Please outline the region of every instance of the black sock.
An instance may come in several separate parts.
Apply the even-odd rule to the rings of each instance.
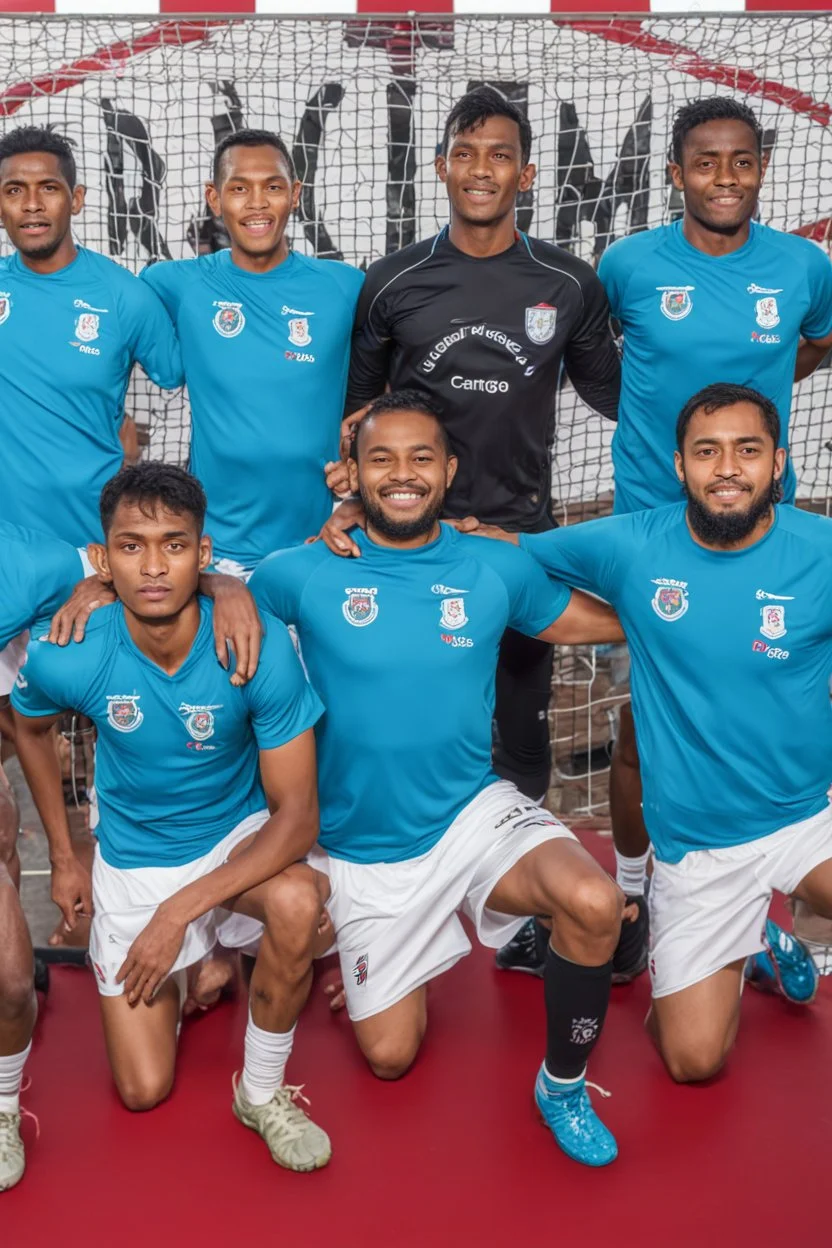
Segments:
[[[611,989],[612,962],[593,967],[579,965],[564,958],[548,946],[544,974],[544,990],[547,1018],[546,1070],[556,1079],[576,1079],[582,1072],[603,1028]]]

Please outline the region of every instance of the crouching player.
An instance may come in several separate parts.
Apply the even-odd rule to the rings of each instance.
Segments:
[[[185,970],[219,942],[234,948],[260,940],[252,981],[243,1073],[234,1093],[233,1113],[264,1138],[276,1163],[305,1171],[327,1164],[330,1142],[296,1104],[296,1090],[282,1083],[296,1019],[308,992],[321,904],[313,873],[299,862],[316,837],[318,819],[313,726],[322,712],[282,623],[268,618],[257,675],[243,687],[233,687],[216,654],[212,632],[212,603],[198,594],[199,575],[211,560],[211,542],[202,533],[206,499],[198,481],[176,466],[147,463],[121,470],[101,491],[101,516],[106,544],[89,548],[100,576],[112,583],[120,601],[97,611],[88,624],[85,641],[62,648],[34,641],[13,697],[20,758],[49,839],[54,898],[69,922],[76,912],[93,911],[90,952],[99,988],[106,1045],[117,1090],[128,1109],[150,1109],[167,1096],[173,1082]],[[91,880],[72,854],[57,762],[48,733],[59,712],[71,706],[90,717],[98,730],[97,781],[101,824]]]

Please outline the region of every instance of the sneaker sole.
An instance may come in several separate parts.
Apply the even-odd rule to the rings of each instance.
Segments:
[[[326,1154],[318,1157],[306,1164],[291,1164],[276,1156],[269,1145],[261,1135],[255,1122],[249,1120],[233,1101],[232,1106],[232,1111],[237,1119],[241,1124],[257,1133],[266,1145],[273,1161],[281,1167],[294,1172],[312,1172],[327,1165],[332,1155],[331,1147]]]

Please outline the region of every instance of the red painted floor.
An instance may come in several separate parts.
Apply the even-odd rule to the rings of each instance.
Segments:
[[[648,1001],[647,979],[614,992],[605,1032],[592,1062],[591,1077],[614,1094],[601,1111],[620,1142],[620,1159],[605,1172],[589,1171],[567,1160],[537,1121],[532,1106],[532,1083],[542,1054],[543,1006],[539,981],[495,971],[490,953],[479,949],[434,986],[427,1043],[413,1071],[399,1084],[381,1084],[367,1072],[353,1044],[346,1017],[331,1017],[318,985],[300,1025],[289,1077],[306,1085],[316,1119],[331,1133],[335,1153],[329,1168],[311,1175],[291,1175],[274,1166],[259,1138],[239,1125],[230,1113],[231,1073],[240,1065],[245,1004],[227,1004],[183,1029],[177,1087],[164,1107],[137,1117],[122,1109],[109,1083],[91,974],[57,967],[29,1066],[33,1086],[23,1100],[40,1117],[40,1140],[27,1123],[28,1171],[20,1187],[0,1196],[0,1243],[6,1248],[112,1248],[276,1244],[290,1248],[427,1248],[548,1244],[585,1248],[725,1248],[798,1244],[809,1233],[819,1245],[829,1240],[830,1204],[825,1185],[832,1128],[832,991],[827,981],[817,1005],[804,1011],[748,990],[738,1045],[725,1075],[704,1088],[673,1086],[641,1030]]]

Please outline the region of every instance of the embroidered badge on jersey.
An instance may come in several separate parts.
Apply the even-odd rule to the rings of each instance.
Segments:
[[[762,621],[759,633],[772,640],[785,636],[787,630],[785,623],[785,606],[768,603],[761,608],[761,615]]]
[[[364,627],[372,623],[378,617],[378,605],[376,600],[377,588],[345,588],[347,596],[341,607],[345,619],[352,625],[356,627]]]
[[[193,705],[182,703],[179,707],[179,713],[185,716],[185,726],[190,736],[197,741],[204,741],[213,735],[215,730],[215,719],[214,712],[222,708],[222,704],[204,705]]]
[[[138,705],[141,695],[115,695],[107,697],[107,720],[113,728],[121,732],[128,733],[137,729],[143,721],[143,713]]]
[[[469,618],[466,613],[464,598],[455,596],[442,599],[441,604],[440,627],[451,629],[461,628],[469,622]]]
[[[544,303],[533,306],[525,309],[525,332],[530,341],[538,345],[542,345],[551,341],[555,334],[557,321],[557,310],[555,306]]]
[[[779,324],[781,319],[780,317],[776,298],[773,296],[767,296],[757,300],[755,305],[756,311],[756,319],[757,323],[761,328],[768,329],[773,328]]]
[[[687,611],[689,604],[687,589],[687,582],[678,581],[668,578],[656,578],[651,582],[658,587],[653,596],[651,604],[657,615],[665,621],[672,622],[681,618]]]
[[[78,339],[83,342],[89,342],[98,338],[100,321],[98,314],[87,312],[83,312],[77,318],[75,324],[75,334]]]
[[[246,322],[241,303],[236,303],[224,301],[214,301],[213,306],[218,309],[213,318],[213,324],[216,331],[223,337],[231,338],[241,334]]]
[[[687,317],[692,310],[692,301],[690,293],[696,288],[692,286],[660,286],[655,289],[661,293],[660,308],[663,315],[673,321],[678,321]]]
[[[6,292],[0,291],[0,326],[9,318],[11,310],[11,296],[10,292]]]

